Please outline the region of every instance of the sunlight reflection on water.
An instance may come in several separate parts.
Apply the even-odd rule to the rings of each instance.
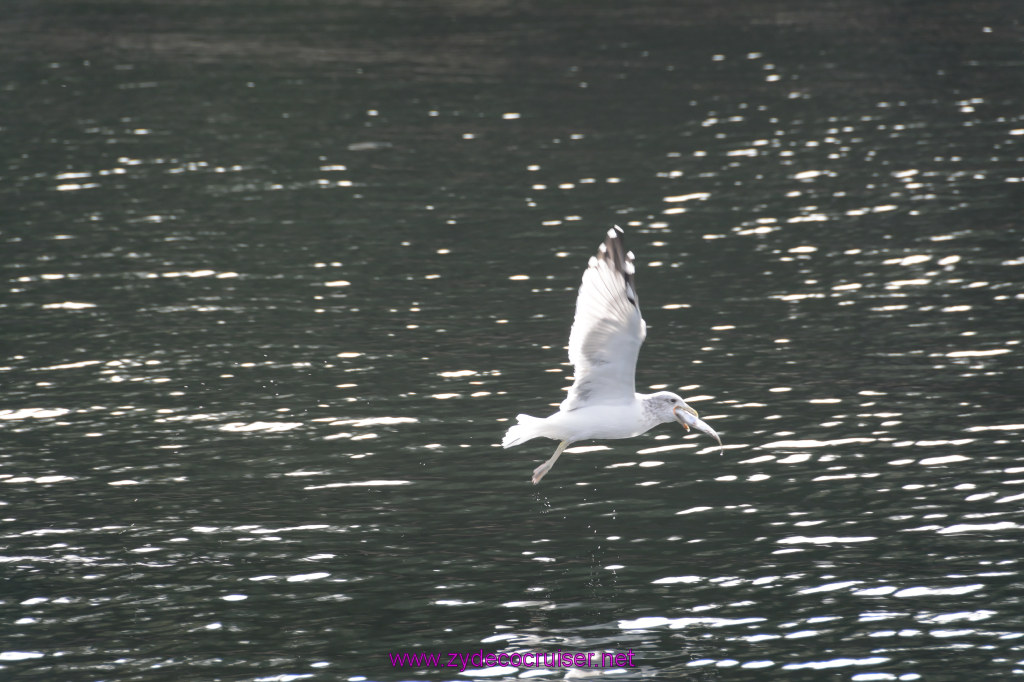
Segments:
[[[481,13],[374,17],[372,7],[232,14],[226,4],[195,7],[195,33],[169,34],[138,20],[86,62],[7,17],[11,104],[0,125],[9,149],[3,170],[11,216],[0,230],[5,256],[0,475],[8,618],[0,669],[27,677],[395,679],[384,653],[405,650],[636,651],[639,666],[619,678],[725,679],[733,669],[797,679],[920,680],[966,671],[999,679],[1021,673],[1021,424],[1020,119],[1017,44],[971,23],[974,11],[927,18],[928,39],[868,7],[837,22],[833,7],[770,14],[738,31],[672,5],[601,10],[500,10],[501,28]],[[571,376],[564,352],[576,286],[595,239],[611,222],[624,226],[638,261],[638,290],[650,331],[637,386],[681,391],[724,436],[724,452],[669,427],[630,441],[577,444],[540,487],[528,475],[550,444],[504,453],[497,443],[515,411],[552,409]],[[472,680],[551,675],[551,670],[474,669]],[[88,24],[62,34],[76,50],[90,43]]]

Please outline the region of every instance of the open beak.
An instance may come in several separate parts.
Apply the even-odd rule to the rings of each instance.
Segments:
[[[696,410],[686,404],[673,408],[675,419],[689,431],[691,427],[714,438],[722,449],[722,440],[714,429],[698,417]]]

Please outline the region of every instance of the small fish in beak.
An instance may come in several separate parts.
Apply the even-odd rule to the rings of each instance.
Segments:
[[[722,454],[722,440],[714,429],[698,417],[697,411],[685,403],[672,409],[677,421],[685,427],[689,431],[691,427],[714,438],[718,442],[720,449],[720,454]]]

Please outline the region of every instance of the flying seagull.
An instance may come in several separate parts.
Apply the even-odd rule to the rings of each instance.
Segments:
[[[535,485],[550,471],[565,448],[575,442],[592,439],[619,439],[637,436],[662,423],[677,421],[688,430],[692,427],[715,438],[721,448],[721,440],[715,430],[698,417],[698,413],[677,395],[667,391],[645,394],[635,393],[635,369],[639,350],[646,336],[646,324],[642,318],[636,293],[634,255],[624,248],[622,229],[616,226],[609,230],[595,257],[590,258],[577,298],[575,316],[569,337],[568,355],[575,372],[575,380],[557,412],[543,419],[524,414],[517,415],[517,424],[510,427],[503,438],[502,447],[509,448],[540,436],[559,441],[553,455],[533,471],[532,481]]]

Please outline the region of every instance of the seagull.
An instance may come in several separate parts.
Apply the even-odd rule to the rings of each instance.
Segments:
[[[536,485],[549,472],[567,446],[578,441],[593,439],[621,439],[635,437],[662,423],[679,422],[689,431],[691,427],[715,438],[721,448],[723,443],[715,430],[698,417],[698,413],[677,395],[667,391],[645,394],[635,393],[635,369],[639,350],[646,336],[646,324],[642,318],[636,293],[634,255],[625,249],[623,229],[614,226],[589,262],[578,293],[574,320],[569,337],[568,356],[575,373],[574,382],[557,412],[543,419],[524,414],[517,415],[517,423],[508,429],[502,441],[503,449],[540,437],[559,441],[553,455],[533,471],[532,482]]]

